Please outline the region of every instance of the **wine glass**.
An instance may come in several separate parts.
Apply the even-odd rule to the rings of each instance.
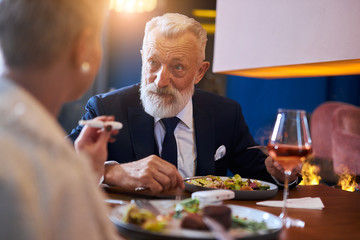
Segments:
[[[308,155],[312,152],[312,143],[310,135],[309,127],[305,111],[301,110],[278,109],[277,116],[271,136],[267,147],[270,156],[284,168],[285,177],[283,195],[283,200],[284,204],[280,216],[285,227],[295,226],[300,227],[304,227],[305,223],[301,220],[287,217],[287,210],[288,186],[288,181],[293,169],[306,159]]]

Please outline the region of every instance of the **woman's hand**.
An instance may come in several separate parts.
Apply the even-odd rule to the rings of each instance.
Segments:
[[[99,179],[103,176],[104,172],[104,164],[107,159],[107,153],[108,155],[107,147],[107,143],[116,141],[112,137],[118,134],[118,130],[112,130],[111,126],[107,126],[101,129],[97,128],[90,127],[85,125],[82,130],[78,137],[74,142],[76,152],[86,154],[91,161],[92,168]],[[114,121],[114,116],[100,116],[95,118],[96,119],[104,122],[109,121]]]

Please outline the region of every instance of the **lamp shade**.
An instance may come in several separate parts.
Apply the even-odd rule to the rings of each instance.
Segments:
[[[217,0],[216,26],[214,50],[213,72],[259,78],[283,78],[351,75],[360,74],[360,0]]]

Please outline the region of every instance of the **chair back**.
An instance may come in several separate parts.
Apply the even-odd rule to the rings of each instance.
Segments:
[[[332,131],[332,154],[334,169],[336,173],[342,173],[349,170],[357,175],[360,175],[360,108],[352,105],[345,105],[335,110],[332,117],[333,130]]]
[[[313,149],[314,157],[332,162],[335,173],[341,174],[348,169],[353,173],[360,176],[360,107],[354,106],[354,105],[342,102],[329,101],[318,106],[314,111],[311,117],[311,122],[310,126],[313,144]]]

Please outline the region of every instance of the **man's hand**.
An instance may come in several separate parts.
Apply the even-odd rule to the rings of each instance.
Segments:
[[[104,164],[107,159],[107,143],[115,140],[111,137],[119,133],[117,130],[111,130],[111,127],[105,127],[104,129],[94,128],[88,126],[84,126],[80,134],[74,143],[76,152],[86,154],[90,158],[92,167],[94,171],[99,178],[104,174]],[[101,116],[94,119],[99,120],[106,122],[107,121],[114,121],[114,116]]]
[[[280,165],[280,164],[275,161],[270,157],[267,157],[265,160],[265,164],[268,172],[280,182],[283,183],[285,179],[285,176],[283,168]],[[297,176],[300,172],[301,174],[301,164],[300,164],[295,168],[294,168],[290,177],[289,178],[289,183],[297,179]]]
[[[152,194],[156,194],[174,190],[178,188],[183,189],[184,185],[183,180],[181,176],[174,165],[162,159],[155,155],[151,155],[143,159],[129,163],[121,164],[116,163],[114,164],[106,164],[104,183],[114,186],[118,186],[127,191],[133,191],[137,187],[147,187]]]

